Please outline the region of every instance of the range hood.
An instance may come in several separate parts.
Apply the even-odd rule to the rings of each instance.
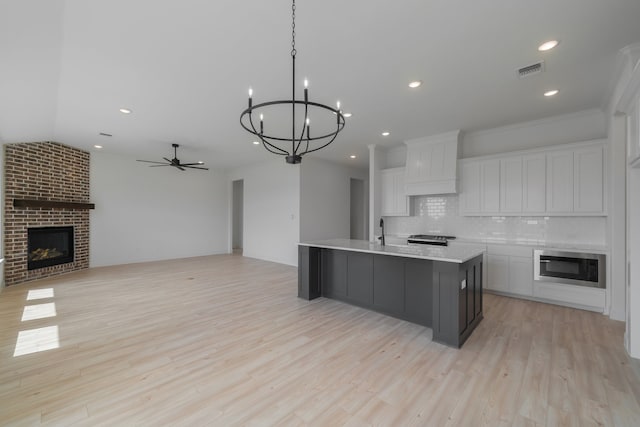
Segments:
[[[405,181],[406,195],[426,195],[449,194],[457,192],[457,167],[458,147],[461,135],[460,129],[442,134],[405,141],[407,146],[406,177]]]

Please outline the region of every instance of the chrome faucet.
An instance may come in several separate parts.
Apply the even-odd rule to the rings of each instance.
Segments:
[[[380,222],[379,224],[382,230],[382,235],[377,239],[381,240],[381,245],[385,246],[385,239],[384,226],[384,222],[383,218],[380,218]]]

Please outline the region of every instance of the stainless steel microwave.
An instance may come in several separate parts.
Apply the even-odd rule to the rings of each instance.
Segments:
[[[569,252],[548,250],[534,250],[534,280],[539,281],[560,283],[583,286],[601,288],[606,288],[606,255],[600,254]]]

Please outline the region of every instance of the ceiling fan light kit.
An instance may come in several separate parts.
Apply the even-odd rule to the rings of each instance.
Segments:
[[[136,160],[139,162],[152,163],[151,167],[157,167],[172,166],[184,172],[187,168],[191,169],[208,170],[208,168],[201,166],[205,163],[201,162],[185,163],[181,163],[177,156],[177,149],[180,145],[173,142],[172,146],[174,149],[174,158],[170,159],[163,157],[166,162],[161,162],[145,160]]]
[[[248,107],[241,113],[240,124],[244,129],[258,138],[266,150],[274,154],[285,156],[286,162],[290,164],[297,164],[301,162],[302,156],[321,149],[332,143],[345,125],[345,119],[338,100],[336,108],[316,102],[309,101],[308,86],[308,80],[304,80],[304,100],[296,100],[295,79],[295,61],[297,52],[295,45],[295,17],[296,7],[295,0],[292,0],[292,7],[292,96],[290,100],[283,100],[269,101],[254,105],[252,101],[253,91],[249,89]],[[291,105],[292,132],[290,137],[272,134],[265,132],[264,112],[269,106]],[[311,135],[309,114],[312,110],[329,115],[329,119],[335,121],[335,130],[315,136]],[[303,108],[304,112],[301,131],[296,133],[296,106]],[[254,111],[259,113],[259,126],[254,121]]]

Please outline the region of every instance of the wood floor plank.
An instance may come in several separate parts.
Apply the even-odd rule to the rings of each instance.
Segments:
[[[92,269],[11,287],[0,293],[0,426],[62,425],[69,426],[158,425],[359,426],[363,425],[470,426],[572,426],[640,426],[640,380],[623,347],[624,325],[595,313],[486,294],[484,319],[460,350],[432,342],[430,329],[332,300],[305,301],[297,298],[297,270],[293,267],[232,255],[213,256]],[[14,356],[20,332],[32,330],[50,331],[57,326],[58,347],[30,353]],[[22,321],[24,307],[55,303],[55,316]],[[38,300],[26,300],[30,290],[50,289],[54,296]]]

